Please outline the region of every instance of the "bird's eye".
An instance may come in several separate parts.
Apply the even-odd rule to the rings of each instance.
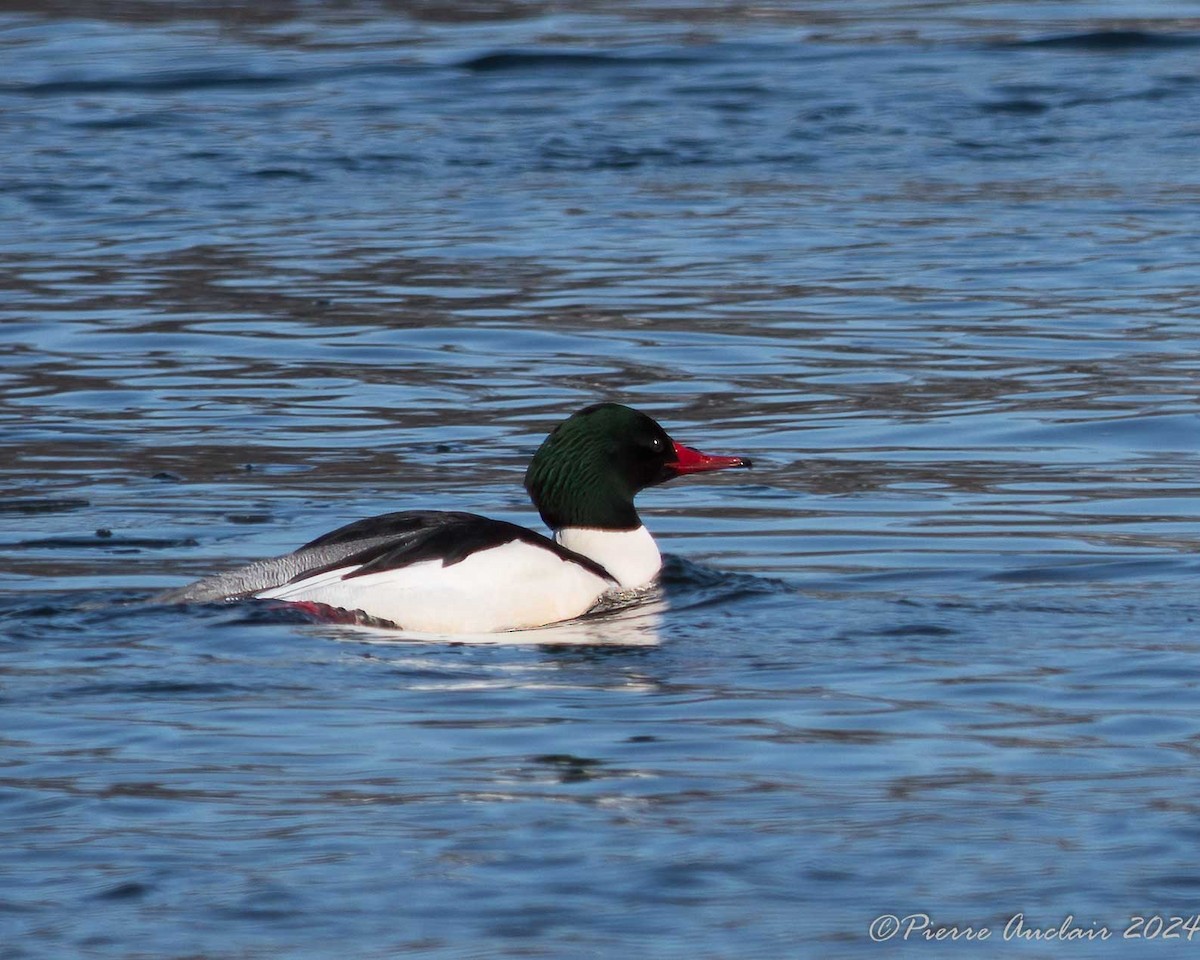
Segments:
[[[650,447],[655,452],[661,452],[663,449],[663,443],[660,437],[655,437],[651,440]]]

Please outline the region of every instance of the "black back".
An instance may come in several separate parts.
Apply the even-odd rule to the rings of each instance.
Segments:
[[[512,523],[463,512],[437,511],[404,511],[379,516],[354,522],[322,536],[299,548],[293,556],[299,556],[311,550],[323,553],[329,548],[343,546],[352,549],[323,564],[301,570],[287,582],[295,582],[343,567],[360,565],[344,579],[405,567],[427,560],[441,560],[443,567],[459,563],[474,553],[519,540],[549,551],[564,560],[578,564],[604,579],[615,580],[600,564],[557,543],[544,535]],[[362,543],[362,549],[353,549],[356,543]]]
[[[316,539],[292,553],[258,561],[236,569],[201,579],[184,587],[166,591],[153,598],[156,603],[212,602],[250,597],[262,591],[349,566],[361,566],[346,578],[406,567],[425,560],[440,560],[445,567],[460,562],[476,552],[519,540],[548,551],[566,561],[577,563],[600,577],[616,582],[609,572],[594,561],[561,546],[549,538],[514,524],[459,512],[413,511],[392,513],[353,522]]]

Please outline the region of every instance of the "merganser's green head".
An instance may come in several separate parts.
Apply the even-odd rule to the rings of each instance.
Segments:
[[[544,522],[552,529],[580,527],[630,531],[642,525],[633,503],[636,494],[645,487],[659,484],[680,475],[734,467],[751,467],[749,458],[708,455],[675,442],[654,419],[634,409],[615,403],[602,403],[583,408],[554,429],[538,449],[525,475],[525,486]]]

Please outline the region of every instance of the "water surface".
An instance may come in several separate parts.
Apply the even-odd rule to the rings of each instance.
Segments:
[[[996,929],[970,956],[1159,956],[1170,944],[1121,939],[1130,916],[1197,912],[1195,763],[1200,726],[1197,242],[1200,11],[1192,4],[882,3],[846,5],[542,4],[401,5],[15,4],[0,19],[0,101],[8,157],[0,176],[0,695],[1,957],[618,957],[852,957],[878,952],[867,925],[883,913]],[[161,609],[131,603],[196,575],[287,550],[350,519],[409,507],[466,509],[535,524],[519,479],[543,433],[572,410],[603,398],[645,408],[686,444],[754,456],[756,471],[676,483],[642,495],[643,517],[672,556],[659,601],[628,613],[498,645],[416,641],[248,607]],[[1036,927],[1111,928],[1110,940],[1072,944],[1003,940],[1000,930],[1019,911]]]

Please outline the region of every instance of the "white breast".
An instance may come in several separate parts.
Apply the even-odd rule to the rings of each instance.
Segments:
[[[565,527],[555,532],[555,539],[561,545],[599,563],[618,581],[621,589],[639,589],[650,584],[661,568],[661,556],[653,537],[643,525],[632,531],[619,531],[580,527]]]
[[[352,611],[360,610],[372,618],[387,620],[406,630],[435,633],[478,633],[530,628],[576,617],[588,611],[613,584],[579,564],[561,559],[551,551],[520,540],[477,552],[459,562],[444,567],[440,560],[423,561],[401,568],[342,579],[358,567],[351,566],[257,593],[256,598],[323,604]]]

